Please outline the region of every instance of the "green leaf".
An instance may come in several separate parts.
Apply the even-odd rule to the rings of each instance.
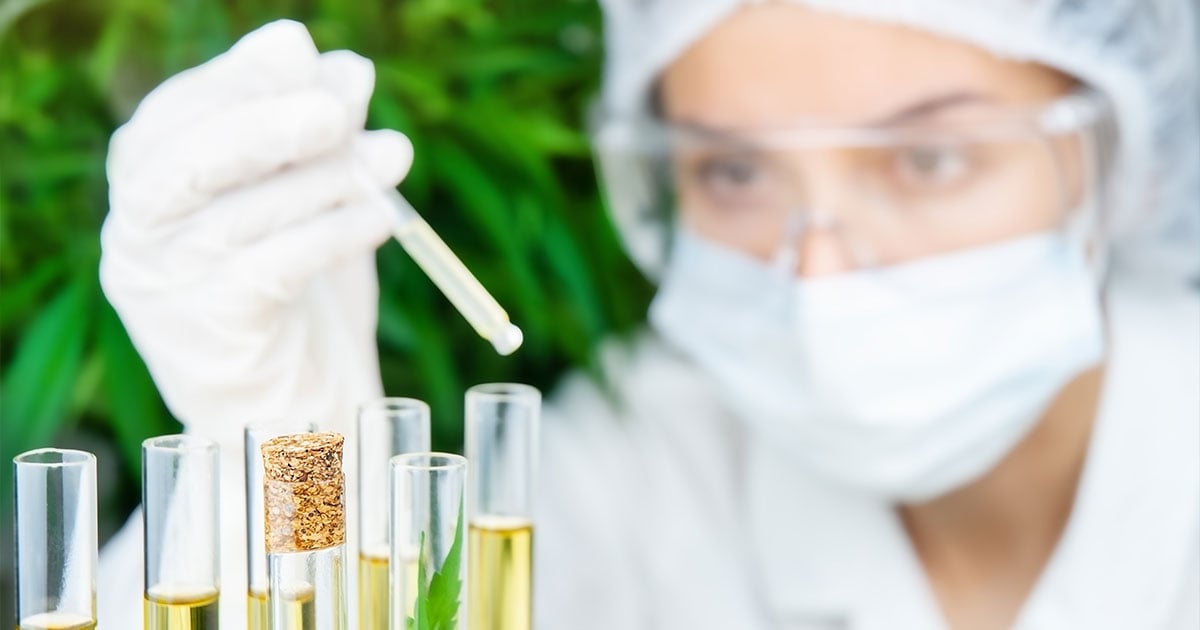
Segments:
[[[430,603],[431,630],[454,630],[460,606],[461,580],[461,561],[463,542],[463,507],[460,500],[454,540],[440,572],[435,572],[431,579],[429,591]]]
[[[421,532],[419,541],[420,549],[418,560],[418,594],[414,606],[414,617],[410,626],[417,630],[429,630],[429,590],[426,577],[425,548],[425,532]]]
[[[47,444],[66,420],[65,413],[82,361],[84,344],[90,319],[87,307],[90,301],[88,282],[77,277],[42,310],[28,328],[0,385],[0,443],[17,453]]]
[[[71,393],[80,371],[89,320],[87,308],[91,298],[88,281],[77,277],[39,313],[29,327],[0,383],[0,488],[11,489],[11,460],[16,455],[30,449],[47,446],[68,420],[67,413]]]
[[[14,282],[6,280],[3,290],[0,294],[0,329],[4,329],[16,320],[24,315],[25,311],[37,305],[38,299],[49,285],[60,279],[66,266],[64,258],[45,258]]]
[[[425,540],[423,531],[420,538],[421,545],[418,560],[418,593],[414,608],[414,618],[409,619],[408,627],[414,630],[455,630],[461,603],[461,572],[464,522],[463,513],[463,505],[460,499],[454,540],[443,563],[440,571],[435,570],[428,583],[425,578]]]
[[[49,1],[50,0],[11,0],[0,6],[0,41],[2,41],[9,31],[11,24],[15,23],[22,15]]]
[[[141,443],[146,437],[177,432],[181,428],[169,416],[144,363],[134,348],[115,312],[107,304],[100,315],[98,327],[98,350],[103,368],[102,389],[107,400],[110,425],[117,439],[119,450],[126,467],[135,478],[140,478],[141,454]]]
[[[413,323],[403,307],[399,296],[393,291],[382,290],[380,294],[379,304],[378,335],[380,342],[388,347],[406,352],[411,351],[416,344],[416,335]]]
[[[522,326],[535,330],[547,330],[552,325],[543,308],[545,302],[540,281],[528,257],[523,255],[518,235],[513,234],[507,196],[503,191],[503,183],[473,156],[462,147],[450,142],[439,142],[430,146],[433,161],[453,185],[450,191],[462,216],[473,223],[487,242],[498,249],[501,256],[498,261],[512,284],[511,298],[515,298],[515,303],[523,321]],[[465,260],[470,268],[476,269],[480,267]]]

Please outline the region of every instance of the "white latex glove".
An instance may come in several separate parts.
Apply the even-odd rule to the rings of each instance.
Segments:
[[[242,426],[249,421],[286,417],[311,419],[346,436],[347,500],[354,515],[354,410],[359,401],[381,394],[375,339],[378,290],[373,251],[389,237],[389,216],[369,204],[357,168],[381,189],[398,185],[412,163],[411,143],[396,131],[362,131],[375,76],[371,62],[346,50],[319,54],[303,24],[280,20],[253,31],[223,55],[169,79],[147,96],[128,123],[114,133],[107,163],[111,208],[102,230],[101,282],[173,414],[184,424],[188,433],[210,437],[221,445],[221,619],[223,627],[240,628],[246,624],[246,585]],[[141,627],[141,515],[137,512],[101,555],[100,628],[119,630]]]

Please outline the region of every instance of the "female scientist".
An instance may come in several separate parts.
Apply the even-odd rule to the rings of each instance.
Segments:
[[[553,398],[545,431],[537,561],[537,627],[546,630],[893,628],[1147,629],[1200,627],[1200,302],[1193,281],[1200,251],[1200,163],[1195,22],[1191,0],[822,0],[755,2],[728,0],[608,0],[606,76],[593,123],[594,143],[614,219],[635,262],[660,284],[645,333],[632,345],[604,349],[616,398],[582,377],[568,378]],[[388,222],[357,185],[364,173],[382,189],[399,184],[413,156],[398,132],[362,130],[374,79],[370,62],[345,51],[318,54],[302,25],[280,21],[252,33],[223,55],[153,90],[113,139],[108,164],[112,206],[103,231],[102,282],[172,410],[192,432],[219,439],[227,454],[222,614],[231,629],[244,620],[240,427],[246,419],[285,416],[330,418],[350,434],[355,403],[380,393],[375,338],[377,286],[372,253],[388,236]],[[112,628],[137,627],[137,517],[105,552],[101,618]]]

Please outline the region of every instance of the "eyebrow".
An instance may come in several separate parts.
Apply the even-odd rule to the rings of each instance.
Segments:
[[[949,109],[995,102],[996,98],[975,91],[959,90],[923,98],[882,117],[852,126],[860,128],[885,128],[896,125],[912,124],[923,119],[929,119]],[[697,121],[681,120],[675,123],[682,130],[698,137],[732,145],[744,150],[753,151],[757,149],[756,144],[739,136],[737,130],[710,126]]]
[[[966,105],[974,105],[993,102],[995,99],[979,92],[965,91],[956,91],[924,98],[901,108],[894,112],[873,120],[854,126],[869,127],[882,127],[911,122],[936,115],[946,110]],[[718,127],[713,127],[697,121],[681,120],[676,123],[679,127],[702,136],[723,140],[737,140],[736,132]]]

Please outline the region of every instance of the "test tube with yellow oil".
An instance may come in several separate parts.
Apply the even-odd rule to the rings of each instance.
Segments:
[[[468,619],[470,630],[529,630],[532,626],[532,581],[533,511],[541,401],[540,391],[528,385],[498,383],[478,385],[469,389],[466,395],[466,455],[473,468],[468,485],[469,554]]]
[[[464,497],[468,466],[467,460],[460,455],[441,453],[412,453],[394,456],[389,462],[391,482],[391,617],[390,630],[405,630],[411,628],[465,629],[462,593],[465,570],[463,558],[471,553],[464,536]]]
[[[344,437],[336,433],[303,433],[272,438],[261,445],[264,475],[264,527],[269,579],[269,627],[273,630],[349,630],[350,626],[347,606],[345,480],[343,468]]]
[[[96,456],[83,451],[46,448],[26,452],[14,458],[17,600],[18,630],[92,630],[96,627],[97,521]]]
[[[286,418],[251,422],[244,429],[244,462],[246,497],[248,613],[247,630],[268,630],[270,609],[269,594],[269,584],[264,523],[264,473],[261,448],[266,441],[280,436],[304,433],[315,433],[318,429],[315,423],[303,419]]]
[[[219,530],[219,449],[214,441],[190,435],[170,435],[144,440],[142,450],[143,477],[144,577],[144,630],[214,630],[218,628],[219,564],[220,551]]]
[[[389,626],[389,556],[390,552],[389,519],[389,460],[396,455],[429,451],[431,442],[430,409],[425,402],[410,398],[380,398],[364,402],[358,409],[358,475],[360,506],[359,605],[358,630],[387,630]]]
[[[395,188],[382,191],[364,174],[368,171],[364,168],[354,171],[363,190],[377,206],[391,218],[393,236],[459,312],[480,337],[488,341],[500,355],[507,356],[516,351],[523,343],[523,333],[510,319],[507,313],[404,197]]]

